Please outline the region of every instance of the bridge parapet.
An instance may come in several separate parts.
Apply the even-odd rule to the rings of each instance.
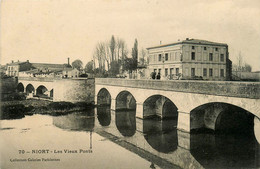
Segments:
[[[32,81],[47,82],[52,82],[56,79],[60,79],[62,78],[57,78],[43,77],[19,77],[18,80],[21,81],[21,80],[24,81]]]
[[[106,78],[95,78],[95,84],[100,85],[118,86],[125,87],[134,88],[151,89],[169,91],[182,92],[193,93],[213,95],[244,98],[259,99],[260,97],[260,82],[240,82],[224,81],[226,82],[220,81],[203,81],[181,80],[175,81],[153,80],[146,80],[128,79]]]

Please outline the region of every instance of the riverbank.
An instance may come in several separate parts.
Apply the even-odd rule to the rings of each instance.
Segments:
[[[27,100],[22,100],[2,101],[1,104],[1,114],[0,119],[17,119],[22,118],[26,115],[41,114],[45,114],[54,116],[65,115],[74,112],[79,111],[83,111],[94,107],[94,105],[90,103],[82,102],[75,103],[67,102],[54,102],[46,100],[34,99],[25,99]]]

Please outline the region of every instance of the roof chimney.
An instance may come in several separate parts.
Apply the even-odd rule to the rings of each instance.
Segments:
[[[26,61],[29,63],[29,60]]]
[[[11,59],[11,63],[14,63],[13,59],[12,61]]]
[[[189,40],[189,38],[186,38],[186,40]]]
[[[68,65],[70,65],[70,58],[68,58]]]

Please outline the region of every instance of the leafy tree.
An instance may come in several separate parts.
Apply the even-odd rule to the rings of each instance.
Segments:
[[[94,67],[93,66],[94,62],[93,61],[89,61],[86,65],[85,67],[85,71],[88,73],[94,73],[93,69]]]
[[[82,66],[83,64],[81,60],[78,59],[72,62],[72,67],[78,69],[78,70],[82,69]]]
[[[123,62],[124,62],[123,65],[123,71],[127,71],[131,72],[136,69],[136,61],[132,58],[125,58]]]
[[[119,74],[120,66],[120,64],[121,66],[120,61],[112,61],[110,65],[111,65],[111,67],[109,71],[112,76]]]
[[[252,70],[252,69],[251,65],[250,65],[246,63],[245,64],[242,68],[243,71],[247,72],[251,72]]]

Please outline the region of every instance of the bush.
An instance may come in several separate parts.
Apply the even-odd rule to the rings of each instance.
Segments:
[[[88,74],[82,74],[78,76],[81,77],[87,78],[88,76]]]
[[[25,117],[24,114],[26,110],[25,106],[22,104],[18,104],[16,105],[8,105],[2,106],[2,112],[1,119],[19,119]]]
[[[76,108],[77,107],[84,108],[94,107],[94,103],[80,102],[79,102],[75,103]]]
[[[11,93],[7,94],[2,94],[1,100],[3,101],[7,101],[20,100],[25,100],[26,98],[25,94],[21,93]]]
[[[76,105],[70,102],[53,102],[51,103],[50,103],[48,107],[53,110],[63,110],[70,109],[76,107]]]

